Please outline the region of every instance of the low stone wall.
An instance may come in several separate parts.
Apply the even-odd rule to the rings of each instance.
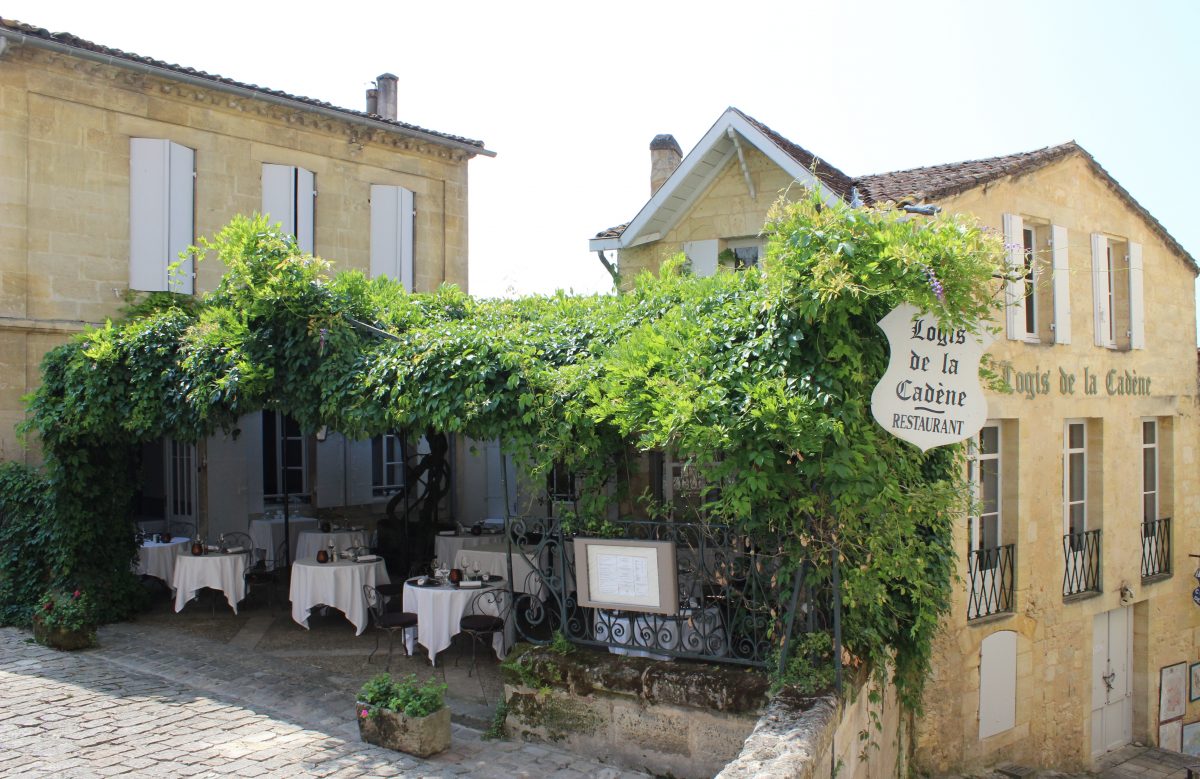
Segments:
[[[832,776],[842,779],[883,779],[902,776],[907,770],[908,738],[902,725],[901,710],[892,684],[881,688],[864,675],[848,685],[849,701],[840,701],[833,695],[806,697],[787,692],[773,698],[738,756],[717,775],[717,779],[809,779]]]
[[[711,777],[740,752],[766,704],[768,681],[762,672],[727,666],[633,658],[580,649],[562,656],[546,648],[525,645],[516,647],[505,665],[506,730],[511,734],[525,739],[558,743],[573,751],[653,773],[686,779]]]

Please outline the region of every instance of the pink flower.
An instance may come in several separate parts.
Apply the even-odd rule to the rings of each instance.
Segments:
[[[369,714],[368,710],[364,708],[360,713],[360,718],[364,718],[362,719],[368,718]]]
[[[77,589],[73,592],[73,598],[78,598],[82,595],[81,590]]]
[[[44,610],[48,612],[53,610],[53,601],[47,601],[44,606]]]

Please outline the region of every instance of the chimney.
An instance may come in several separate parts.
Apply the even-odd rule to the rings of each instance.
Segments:
[[[378,106],[379,89],[375,88],[371,88],[366,91],[366,113],[372,115],[378,115],[379,111]]]
[[[393,121],[397,120],[398,77],[388,72],[379,76],[376,81],[378,89],[378,114],[384,119]]]
[[[651,197],[657,192],[679,165],[682,159],[682,152],[677,142],[671,134],[660,134],[655,137],[650,144],[651,158]]]

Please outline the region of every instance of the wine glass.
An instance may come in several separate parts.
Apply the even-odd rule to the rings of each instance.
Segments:
[[[431,562],[430,566],[433,577],[436,578],[438,577],[440,570],[440,561],[435,557]]]

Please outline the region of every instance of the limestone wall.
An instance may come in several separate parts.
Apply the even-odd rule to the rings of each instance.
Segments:
[[[261,209],[261,168],[263,163],[298,165],[316,173],[315,254],[336,260],[339,268],[369,269],[369,187],[373,184],[400,185],[415,192],[414,277],[417,291],[430,291],[444,281],[467,287],[467,156],[464,152],[305,112],[133,72],[27,46],[9,46],[0,65],[0,459],[22,459],[12,428],[22,414],[19,397],[37,386],[37,367],[46,347],[89,323],[98,323],[118,313],[129,279],[129,153],[131,136],[168,139],[196,150],[195,235],[209,236],[238,214]],[[196,291],[212,290],[223,272],[216,259],[199,264]]]

